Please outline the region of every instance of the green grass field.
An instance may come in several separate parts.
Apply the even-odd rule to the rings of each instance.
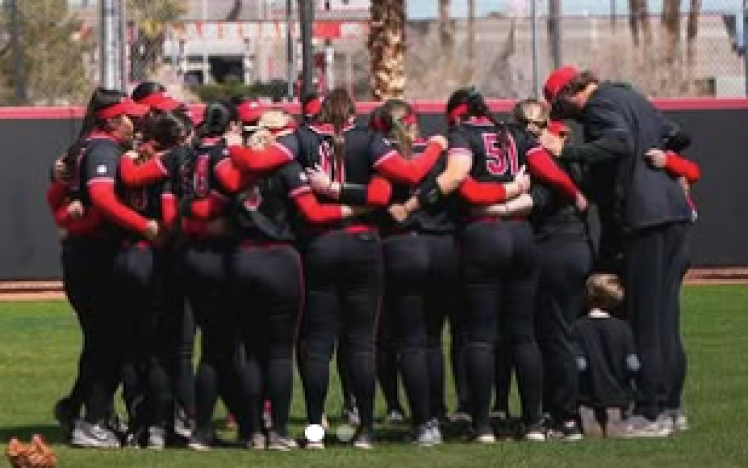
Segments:
[[[293,466],[316,467],[344,466],[348,468],[386,466],[390,467],[405,466],[436,468],[462,466],[561,467],[748,467],[748,338],[748,286],[693,286],[684,291],[683,327],[689,358],[689,378],[686,402],[692,428],[689,432],[664,440],[591,440],[574,444],[559,442],[533,443],[505,443],[487,447],[454,442],[435,448],[421,449],[405,444],[381,443],[375,451],[366,453],[343,447],[334,447],[322,452],[269,453],[230,449],[199,453],[178,449],[156,452],[142,450],[102,451],[78,450],[59,445],[56,427],[51,416],[51,408],[56,399],[69,389],[79,346],[79,335],[74,317],[65,302],[0,303],[0,440],[3,445],[14,435],[26,440],[34,433],[41,433],[54,443],[59,467],[170,467],[269,466],[280,468]],[[303,402],[297,384],[294,405],[295,434],[302,435]],[[329,409],[331,414],[338,414],[337,395],[332,394]],[[4,458],[0,466],[8,466]]]

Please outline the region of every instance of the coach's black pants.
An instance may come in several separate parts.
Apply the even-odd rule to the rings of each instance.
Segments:
[[[571,333],[571,329],[583,306],[584,285],[592,265],[592,256],[590,244],[584,239],[547,238],[538,242],[540,273],[537,293],[536,312],[538,342],[543,358],[544,376],[543,409],[558,422],[574,419],[577,415],[578,385],[578,372]]]
[[[460,239],[462,251],[462,267],[465,284],[468,343],[466,352],[468,376],[471,387],[471,400],[473,423],[478,431],[489,430],[489,408],[494,379],[494,349],[500,327],[502,327],[516,368],[523,418],[526,424],[533,424],[539,421],[541,414],[542,380],[542,359],[535,339],[534,320],[534,303],[537,279],[537,255],[532,231],[528,223],[521,221],[493,221],[489,222],[476,222],[465,226]]]
[[[635,412],[653,420],[663,409],[673,383],[683,380],[685,373],[685,357],[680,339],[679,320],[679,293],[684,271],[687,264],[685,238],[689,225],[685,223],[673,223],[635,231],[627,236],[625,244],[625,275],[626,309],[630,320],[642,366],[638,376],[636,405]]]
[[[298,322],[303,301],[303,280],[301,263],[298,252],[290,245],[249,245],[239,247],[232,253],[231,260],[233,306],[239,317],[246,357],[248,383],[251,389],[250,412],[254,427],[261,427],[262,401],[259,395],[266,394],[271,402],[273,430],[286,437],[293,387],[293,353]]]
[[[337,336],[343,357],[348,361],[347,367],[351,385],[363,427],[370,430],[373,426],[373,411],[375,388],[375,350],[374,342],[375,328],[382,291],[382,255],[379,237],[375,232],[354,233],[343,231],[336,231],[313,238],[304,247],[305,277],[307,284],[307,300],[305,313],[302,322],[299,354],[301,375],[306,399],[308,421],[320,425],[329,383],[329,365]]]

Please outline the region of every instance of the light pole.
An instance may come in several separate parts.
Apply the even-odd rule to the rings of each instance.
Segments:
[[[302,53],[302,85],[300,98],[314,91],[313,84],[313,75],[314,69],[312,45],[312,39],[314,19],[314,3],[310,0],[298,0],[299,4],[299,18],[301,29]]]
[[[743,24],[743,49],[745,84],[745,93],[748,97],[748,0],[743,0],[742,18]]]
[[[538,17],[536,0],[530,0],[531,10],[532,40],[532,65],[533,87],[533,92],[536,98],[540,100],[541,94],[539,72],[539,67],[538,32]]]
[[[25,83],[24,64],[20,44],[20,21],[18,11],[17,0],[11,0],[10,4],[11,14],[11,24],[12,30],[11,37],[15,74],[14,78],[15,82],[15,93],[16,105],[22,105],[26,100],[26,92]]]
[[[207,28],[207,0],[201,0],[201,11],[202,25],[201,30],[202,42],[201,46],[202,52],[202,64],[203,84],[208,84],[212,81],[210,77],[210,70],[208,58],[208,54],[206,44],[206,36],[205,32]]]
[[[287,97],[288,101],[293,101],[294,92],[293,91],[293,85],[296,73],[295,70],[294,54],[293,23],[293,4],[292,0],[286,0],[286,29],[287,67]]]

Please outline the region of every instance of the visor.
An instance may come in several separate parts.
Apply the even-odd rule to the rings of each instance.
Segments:
[[[245,127],[245,128],[250,127],[257,126],[257,123],[266,109],[258,100],[250,100],[241,103],[237,108],[240,119]]]
[[[148,106],[136,103],[130,99],[123,97],[119,102],[96,112],[96,117],[105,120],[114,118],[122,115],[126,115],[134,117],[142,117],[147,114],[150,110]]]
[[[149,95],[136,102],[139,104],[145,105],[155,109],[167,112],[171,111],[180,107],[181,103],[165,92],[158,92]]]

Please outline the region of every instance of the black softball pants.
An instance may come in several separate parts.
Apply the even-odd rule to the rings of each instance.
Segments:
[[[477,222],[465,226],[460,238],[465,286],[468,342],[466,352],[473,422],[478,433],[490,430],[489,409],[494,380],[495,358],[495,346],[500,330],[506,338],[516,369],[523,419],[528,425],[538,422],[541,417],[542,379],[542,359],[535,339],[534,318],[534,303],[537,280],[537,254],[532,231],[528,223],[520,220]]]
[[[171,399],[171,388],[165,364],[159,353],[159,328],[164,316],[156,305],[157,277],[159,273],[156,263],[155,249],[145,243],[127,243],[119,251],[116,261],[117,287],[120,303],[126,322],[125,330],[126,334],[123,361],[123,394],[130,418],[131,429],[135,431],[151,425],[164,426],[169,416],[169,407]]]
[[[101,239],[85,236],[83,237],[69,237],[62,242],[62,251],[61,256],[63,272],[63,287],[67,298],[77,317],[82,333],[82,347],[78,362],[78,372],[74,383],[67,397],[67,408],[75,415],[79,414],[83,405],[91,395],[91,386],[94,378],[93,361],[95,354],[91,344],[99,340],[91,333],[97,333],[95,326],[97,314],[95,307],[102,299],[97,297],[98,291],[106,287],[108,279],[112,276],[112,260],[117,246],[112,242],[108,243]]]
[[[347,362],[351,386],[364,430],[373,429],[373,412],[375,389],[375,332],[383,281],[381,244],[377,233],[371,231],[355,233],[340,230],[314,237],[304,247],[305,277],[307,284],[307,303],[302,323],[299,350],[301,376],[304,388],[309,424],[321,424],[329,383],[329,366],[337,337],[342,356]]]
[[[454,238],[448,235],[433,235],[415,232],[391,235],[383,241],[383,248],[385,264],[385,318],[392,322],[397,349],[400,358],[404,384],[411,411],[412,422],[416,426],[445,413],[444,370],[441,340],[444,318],[452,313],[454,301],[457,291],[457,262]]]
[[[579,388],[579,374],[575,356],[571,330],[574,323],[582,310],[585,283],[592,267],[592,254],[590,244],[584,239],[552,238],[538,241],[540,272],[537,293],[536,309],[537,331],[537,339],[543,358],[544,375],[543,380],[543,409],[558,423],[576,418]]]
[[[212,418],[219,394],[223,398],[229,410],[236,418],[241,437],[249,437],[256,428],[252,424],[248,405],[252,397],[247,383],[240,344],[241,336],[236,318],[233,314],[229,288],[230,254],[234,246],[230,241],[223,239],[206,239],[192,242],[185,251],[183,265],[186,298],[201,334],[201,356],[196,373],[195,381],[196,429],[201,434],[212,433]]]
[[[304,297],[303,273],[299,254],[292,245],[247,245],[238,247],[231,255],[232,289],[233,306],[238,317],[243,337],[248,383],[250,387],[250,413],[254,427],[261,427],[262,403],[261,395],[267,395],[271,402],[272,424],[273,430],[286,437],[293,387],[293,357],[297,328]]]

